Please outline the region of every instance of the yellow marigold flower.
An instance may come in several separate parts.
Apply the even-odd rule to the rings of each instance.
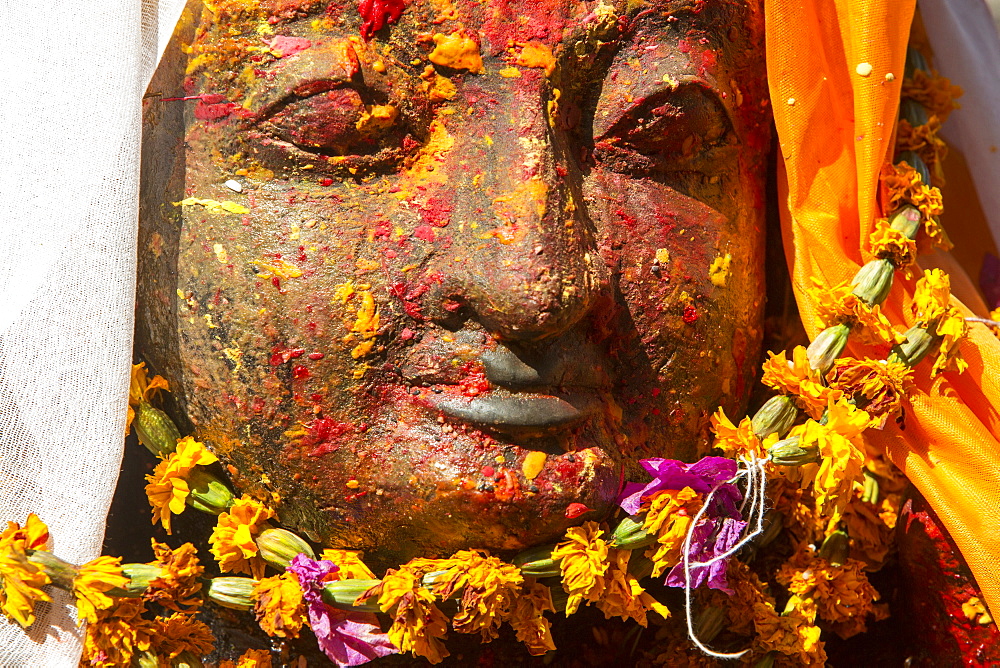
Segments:
[[[714,447],[719,448],[726,457],[735,458],[739,456],[752,454],[759,458],[766,458],[766,449],[759,438],[754,434],[750,418],[743,417],[738,427],[734,424],[720,407],[716,413],[712,415],[711,422],[712,428],[716,436]]]
[[[869,359],[841,358],[835,361],[834,367],[828,377],[831,388],[842,390],[845,396],[853,398],[855,402],[864,406],[864,410],[874,418],[877,426],[881,427],[889,416],[894,415],[900,411],[902,400],[911,384],[912,369],[894,358],[889,361]],[[859,401],[862,396],[867,401]]]
[[[96,612],[111,607],[116,600],[105,593],[111,589],[128,586],[129,578],[123,575],[121,569],[121,561],[120,557],[100,556],[82,566],[73,580],[72,589],[76,601],[78,616],[81,621],[96,622],[97,617]]]
[[[807,547],[794,555],[779,571],[776,580],[787,587],[791,593],[803,600],[809,600],[814,604],[819,618],[832,623],[851,622],[850,626],[837,628],[842,632],[849,628],[852,635],[865,630],[864,618],[874,611],[873,605],[879,598],[878,592],[872,587],[863,571],[864,563],[850,558],[842,565],[834,566],[820,556],[811,548]]]
[[[902,271],[909,277],[911,266],[915,263],[917,252],[916,242],[901,232],[890,227],[888,220],[883,218],[878,220],[875,228],[869,236],[870,253],[877,258],[890,260],[897,269]]]
[[[651,546],[644,554],[654,562],[652,575],[657,578],[665,571],[671,569],[679,560],[683,543],[694,517],[701,507],[701,500],[698,494],[688,486],[680,490],[661,490],[651,496],[647,513],[642,528],[649,533],[657,535],[657,543]]]
[[[864,487],[859,484],[855,486],[855,493],[842,515],[835,513],[828,523],[827,535],[832,533],[842,523],[851,539],[851,555],[865,562],[867,568],[874,569],[881,567],[893,542],[893,530],[895,523],[895,516],[892,512],[882,516],[884,509],[891,506],[889,499],[883,499],[883,505],[879,506],[864,502],[859,496]]]
[[[253,499],[245,495],[241,499],[237,500],[229,512],[221,514],[209,540],[212,546],[211,551],[218,562],[222,572],[250,573],[256,579],[262,578],[266,563],[258,555],[258,549],[254,539],[267,526],[266,521],[274,517],[274,511]]]
[[[131,665],[132,659],[136,652],[143,652],[149,649],[151,644],[152,624],[141,616],[145,609],[141,599],[120,598],[112,608],[96,611],[96,621],[86,624],[82,665],[92,666],[96,668],[118,668]]]
[[[28,628],[35,621],[34,608],[36,602],[53,600],[40,588],[52,582],[41,566],[28,561],[24,549],[19,545],[17,540],[10,539],[0,545],[0,609],[10,620],[15,621],[24,628]]]
[[[558,544],[552,553],[552,560],[561,560],[560,565],[563,588],[569,595],[565,612],[567,616],[575,613],[582,601],[594,602],[599,600],[605,589],[605,576],[608,566],[608,543],[600,537],[604,534],[596,522],[588,521],[583,526],[568,528],[564,542]]]
[[[175,550],[171,550],[168,545],[159,543],[152,539],[152,547],[156,558],[152,564],[162,569],[162,575],[152,580],[143,596],[146,600],[151,601],[178,612],[192,612],[202,604],[201,594],[202,586],[200,580],[205,568],[200,565],[197,555],[197,549],[190,543],[185,543]]]
[[[792,360],[788,361],[785,350],[777,354],[768,351],[769,359],[762,365],[763,371],[762,383],[776,390],[795,397],[800,407],[817,420],[825,410],[831,397],[835,400],[839,398],[839,393],[823,385],[819,371],[811,368],[805,347],[797,346],[792,350]]]
[[[962,373],[968,365],[961,356],[959,344],[968,334],[968,325],[959,309],[950,305],[950,279],[947,273],[938,268],[924,271],[924,277],[917,281],[913,302],[913,308],[918,324],[932,331],[942,337],[936,359],[932,369],[932,375],[937,375],[943,371],[952,370]]]
[[[220,663],[218,668],[272,668],[272,658],[269,650],[249,649],[236,662],[225,660]]]
[[[172,514],[183,513],[190,490],[186,478],[196,465],[207,465],[218,461],[216,456],[207,450],[203,444],[189,436],[177,441],[177,449],[158,464],[151,475],[145,476],[148,483],[145,488],[146,494],[152,509],[152,522],[155,526],[158,520],[170,535],[171,532],[170,519]]]
[[[294,573],[286,572],[280,575],[262,579],[254,586],[253,593],[255,615],[260,626],[270,637],[297,638],[306,617],[306,610],[301,587]]]
[[[519,595],[515,598],[509,621],[511,627],[515,630],[517,639],[525,645],[532,656],[539,656],[556,649],[551,633],[550,621],[543,615],[547,611],[556,612],[552,600],[550,587],[532,581],[524,583]]]
[[[942,123],[946,121],[949,114],[960,106],[955,100],[963,95],[963,91],[960,86],[952,85],[950,79],[939,76],[936,71],[929,73],[923,70],[913,70],[913,77],[908,77],[903,80],[901,92],[901,97],[911,99],[923,106],[929,115],[937,116]]]
[[[648,626],[646,612],[652,610],[665,618],[670,617],[670,611],[645,591],[634,575],[628,573],[628,565],[632,550],[610,549],[608,559],[610,565],[607,576],[607,585],[604,593],[595,606],[602,611],[607,619],[618,616],[623,620],[631,618],[644,627]]]
[[[852,496],[853,483],[861,478],[865,459],[864,447],[857,442],[858,437],[871,420],[867,412],[860,410],[842,400],[835,404],[831,402],[828,409],[828,422],[824,425],[810,419],[803,425],[793,428],[790,436],[799,436],[802,448],[817,447],[822,459],[812,478],[817,510],[823,515],[833,509],[842,512]]]
[[[939,187],[944,185],[943,161],[949,151],[947,145],[938,135],[941,125],[940,119],[932,115],[926,124],[914,127],[905,119],[900,119],[897,126],[896,151],[914,151],[926,164],[931,175],[932,184]]]
[[[174,659],[184,651],[188,651],[199,658],[213,651],[215,638],[208,626],[192,616],[181,613],[175,613],[169,617],[156,619],[153,623],[151,635],[151,648],[162,659]]]
[[[338,549],[327,549],[322,552],[321,560],[327,560],[332,562],[338,566],[339,570],[332,574],[334,580],[361,579],[377,579],[374,574],[363,562],[360,557],[358,552]]]
[[[810,490],[803,488],[788,476],[777,476],[770,480],[766,489],[769,500],[769,506],[782,514],[782,526],[791,536],[794,543],[813,542],[821,538],[823,534],[824,524],[816,512],[815,501]],[[791,468],[786,473],[795,472],[799,469]]]
[[[805,616],[793,610],[789,615],[778,615],[774,608],[765,603],[756,603],[753,608],[754,627],[756,632],[755,645],[764,651],[775,651],[797,660],[799,665],[820,668],[826,665],[826,655],[823,642],[819,639],[822,631]]]
[[[9,547],[18,549],[22,551],[30,549],[35,550],[46,550],[49,540],[49,533],[47,525],[39,519],[35,513],[30,513],[27,518],[23,527],[15,522],[8,521],[8,526],[0,535],[0,547]]]
[[[816,325],[823,329],[839,324],[845,324],[861,335],[862,341],[871,344],[885,344],[892,345],[902,343],[906,340],[902,334],[893,330],[892,325],[882,313],[878,305],[869,306],[853,294],[850,284],[831,288],[826,288],[813,278],[814,285],[807,290],[817,307]]]
[[[169,386],[166,380],[157,374],[150,381],[144,362],[132,365],[131,372],[127,420],[127,434],[135,415],[134,408],[143,402],[147,402],[156,396],[160,389],[169,391]]]
[[[374,588],[372,595],[379,593],[378,603],[382,612],[388,613],[392,610],[393,623],[388,633],[390,642],[403,652],[410,651],[416,656],[422,656],[433,664],[439,663],[449,654],[442,641],[447,632],[448,620],[434,604],[435,598],[433,594],[420,586],[420,575],[405,566],[398,570],[388,572],[380,585]]]

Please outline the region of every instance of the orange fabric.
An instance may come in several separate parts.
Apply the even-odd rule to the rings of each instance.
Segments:
[[[806,291],[813,277],[832,287],[849,281],[868,257],[861,251],[880,212],[877,196],[879,170],[892,153],[892,142],[914,0],[765,0],[768,77],[785,178],[779,190],[784,201],[782,226],[793,285],[805,328],[812,338],[819,332],[815,322],[816,305]],[[936,380],[930,378],[931,363],[925,360],[916,367],[916,385],[906,412],[905,431],[890,422],[883,431],[866,431],[871,443],[882,448],[931,503],[966,558],[991,609],[1000,610],[1000,476],[1000,342],[986,327],[976,324],[961,350],[970,367],[964,374],[945,373]],[[913,324],[910,306],[915,282],[898,277],[882,310],[900,330]],[[847,353],[857,356],[885,357],[889,350],[866,348],[852,339]]]

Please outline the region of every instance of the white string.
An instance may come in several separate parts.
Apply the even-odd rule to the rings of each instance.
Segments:
[[[746,654],[749,650],[733,653],[719,653],[710,649],[699,640],[694,628],[691,600],[691,567],[706,568],[735,554],[753,539],[764,531],[764,520],[766,501],[766,474],[764,468],[768,459],[756,457],[753,453],[738,460],[741,467],[732,479],[716,484],[705,498],[702,506],[696,514],[686,534],[682,549],[684,575],[685,613],[688,637],[703,653],[714,658],[723,659],[737,659]],[[725,484],[735,484],[743,478],[747,478],[747,490],[740,508],[741,515],[748,499],[751,503],[746,529],[756,524],[754,529],[724,553],[704,562],[691,562],[690,554],[694,531],[707,510],[716,492]]]

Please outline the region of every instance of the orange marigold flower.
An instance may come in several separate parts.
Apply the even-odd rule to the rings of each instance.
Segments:
[[[844,401],[829,404],[826,425],[810,419],[804,424],[793,428],[789,435],[799,437],[802,448],[817,447],[822,459],[817,467],[810,467],[810,472],[804,480],[806,484],[812,482],[817,509],[822,515],[833,509],[842,512],[851,498],[854,482],[861,479],[865,457],[864,448],[859,439],[861,432],[870,424],[871,418],[867,412],[857,409]]]
[[[133,598],[118,598],[112,608],[96,611],[96,621],[86,624],[82,664],[96,668],[118,668],[131,665],[132,659],[136,652],[144,652],[150,648],[153,625],[141,616],[145,609],[143,600]]]
[[[831,388],[840,389],[846,396],[851,398],[876,420],[877,426],[881,428],[888,417],[897,414],[902,409],[902,400],[911,384],[912,369],[894,358],[888,361],[869,359],[841,358],[836,360],[833,368],[828,376]]]
[[[917,244],[919,252],[928,252],[934,245],[944,250],[948,250],[953,246],[936,218],[944,212],[942,196],[939,189],[923,183],[921,174],[904,161],[896,165],[888,164],[883,172],[882,179],[889,192],[889,209],[894,210],[908,204],[919,210],[923,221],[923,235],[918,236]]]
[[[111,607],[116,600],[105,593],[111,589],[127,587],[130,579],[122,574],[120,557],[101,556],[80,567],[78,574],[74,577],[72,587],[73,594],[76,600],[79,621],[95,622],[97,618],[96,612]]]
[[[150,381],[144,362],[132,365],[130,382],[126,433],[128,433],[135,414],[134,410],[140,403],[148,402],[156,396],[160,389],[169,391],[169,386],[166,380],[157,374]]]
[[[882,313],[878,305],[870,306],[853,294],[851,285],[843,285],[831,288],[826,288],[813,278],[814,284],[807,291],[817,308],[816,324],[823,329],[839,324],[846,324],[859,333],[864,343],[893,345],[903,343],[906,339],[902,334],[893,330],[892,325]]]
[[[754,644],[764,651],[775,651],[797,660],[798,665],[820,668],[826,664],[826,655],[823,643],[820,639],[821,629],[814,625],[807,614],[803,614],[794,609],[786,615],[779,615],[772,606],[765,603],[758,603],[753,606],[753,618],[756,635]]]
[[[272,658],[269,650],[249,649],[241,656],[236,663],[229,660],[225,660],[220,663],[218,668],[272,668]]]
[[[565,612],[567,616],[575,613],[581,602],[597,602],[606,588],[605,575],[608,568],[608,543],[601,537],[604,533],[596,522],[588,521],[581,526],[568,529],[563,542],[559,543],[553,551],[551,557],[554,561],[561,560],[560,565],[563,588],[569,595]]]
[[[520,593],[514,600],[509,620],[511,627],[515,630],[517,639],[525,645],[532,656],[539,656],[556,649],[551,633],[550,621],[544,616],[545,611],[556,612],[549,587],[534,581],[524,583]]]
[[[266,521],[274,517],[274,511],[248,496],[244,495],[241,499],[237,500],[228,513],[221,514],[209,540],[212,546],[211,551],[218,562],[222,572],[250,573],[256,579],[261,579],[265,568],[265,562],[258,554],[259,550],[254,540],[257,535],[267,527]]]
[[[339,570],[332,574],[334,580],[363,579],[361,580],[376,579],[374,573],[363,563],[358,552],[354,551],[337,549],[327,549],[322,552],[321,559],[330,561],[337,565]]]
[[[777,581],[787,587],[789,591],[804,600],[811,600],[815,605],[819,618],[832,623],[852,622],[848,627],[840,627],[841,631],[851,630],[851,635],[865,630],[864,620],[873,610],[874,602],[879,599],[879,594],[869,582],[863,570],[864,563],[850,558],[843,565],[835,566],[817,554],[813,548],[807,547],[802,549],[783,565],[776,577]]]
[[[947,145],[938,135],[941,125],[940,119],[935,116],[930,116],[928,123],[914,127],[905,119],[900,119],[897,128],[896,152],[909,150],[917,154],[926,164],[931,175],[932,185],[940,187],[944,185],[943,161],[948,151]]]
[[[450,654],[442,642],[447,632],[448,620],[434,604],[435,600],[434,594],[420,586],[420,574],[405,566],[398,570],[390,570],[379,585],[362,595],[359,600],[378,595],[378,604],[383,613],[390,613],[394,621],[388,633],[390,642],[404,652],[410,651],[416,656],[422,656],[433,664],[439,663]]]
[[[884,498],[879,506],[863,501],[860,496],[863,486],[859,484],[855,486],[855,494],[848,504],[842,515],[836,513],[830,521],[827,535],[833,532],[839,525],[843,525],[851,539],[851,556],[864,562],[870,571],[881,567],[892,545],[895,525],[894,499]],[[899,495],[889,495],[894,498]]]
[[[768,351],[769,359],[762,364],[763,372],[762,383],[767,386],[796,398],[797,403],[813,418],[819,419],[826,408],[830,399],[839,400],[840,392],[823,385],[819,371],[811,368],[805,347],[797,346],[792,351],[792,360],[788,360],[785,351],[776,354]]]
[[[732,458],[752,454],[760,459],[766,457],[766,447],[756,435],[753,430],[750,418],[743,417],[738,427],[734,424],[720,407],[718,411],[711,416],[711,425],[716,437],[713,446],[723,451],[724,456]]]
[[[296,638],[306,618],[306,609],[300,584],[294,573],[286,572],[280,575],[262,579],[253,587],[254,609],[257,620],[261,628],[271,637]]]
[[[923,70],[915,69],[911,77],[906,77],[902,82],[901,97],[911,99],[923,106],[929,115],[937,116],[943,124],[951,112],[961,107],[955,100],[963,95],[963,89],[956,85],[952,85],[950,79],[938,75],[936,71],[929,73]]]
[[[207,465],[218,461],[216,456],[207,450],[203,444],[189,436],[178,440],[176,450],[158,463],[151,475],[145,476],[148,483],[145,488],[146,494],[152,509],[152,521],[154,525],[159,521],[170,535],[171,532],[170,519],[172,514],[183,513],[190,490],[186,478],[196,465]]]
[[[901,232],[890,227],[888,220],[883,218],[878,220],[875,228],[869,236],[870,253],[877,258],[886,259],[892,262],[896,269],[903,271],[905,275],[909,277],[912,265],[915,263],[917,252],[916,242]]]
[[[631,618],[643,627],[647,626],[647,611],[654,611],[666,620],[670,615],[670,611],[644,590],[635,576],[627,571],[632,550],[610,549],[608,557],[610,566],[606,575],[607,585],[604,593],[595,606],[602,611],[607,619],[618,616],[623,620]]]
[[[694,517],[701,508],[702,502],[698,493],[688,487],[678,490],[662,490],[651,495],[643,526],[646,532],[657,535],[657,542],[646,551],[645,555],[653,561],[653,576],[658,577],[665,571],[671,569],[680,559],[681,549]]]
[[[156,619],[153,623],[151,638],[151,649],[162,659],[174,659],[183,652],[187,651],[198,657],[208,654],[214,649],[215,638],[208,626],[190,615],[179,613],[174,613],[169,617]]]
[[[47,550],[49,539],[49,533],[47,525],[34,513],[30,513],[27,518],[23,527],[15,522],[8,521],[8,526],[0,535],[0,546],[7,546],[21,550]]]
[[[178,612],[194,612],[202,603],[201,595],[202,585],[200,580],[205,568],[200,565],[197,555],[197,549],[190,543],[185,543],[175,550],[171,550],[168,545],[159,543],[152,539],[152,547],[156,560],[151,563],[161,569],[162,574],[151,581],[143,596],[146,600],[151,601]]]
[[[959,344],[968,334],[968,326],[961,311],[950,304],[950,279],[947,273],[939,269],[933,269],[924,271],[924,278],[917,281],[913,302],[913,308],[918,324],[942,337],[936,359],[932,369],[932,375],[937,375],[943,371],[952,370],[962,373],[968,365],[961,356]]]

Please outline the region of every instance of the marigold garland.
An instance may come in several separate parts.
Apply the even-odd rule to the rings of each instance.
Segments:
[[[135,414],[135,409],[140,403],[152,401],[161,389],[169,391],[169,385],[163,377],[156,375],[150,380],[143,361],[132,366],[131,370],[126,429],[126,434],[129,433]]]
[[[657,577],[674,566],[679,560],[683,542],[701,505],[701,496],[689,487],[678,490],[663,490],[652,495],[642,529],[656,536],[656,543],[646,551],[645,556],[653,562],[652,576]]]
[[[596,522],[588,521],[581,526],[569,528],[564,541],[558,544],[552,552],[552,560],[559,560],[563,581],[563,588],[569,595],[565,610],[566,614],[570,615],[576,612],[581,602],[591,603],[598,601],[606,586],[604,577],[609,565],[608,560],[608,544],[602,537],[605,533]]]
[[[130,665],[134,656],[149,649],[153,632],[153,623],[141,617],[146,607],[141,599],[123,598],[116,600],[115,605],[110,608],[96,611],[96,620],[87,624],[85,629],[83,653],[83,661],[88,665],[98,668],[117,668]]]
[[[968,334],[968,325],[960,310],[950,305],[950,280],[947,274],[938,268],[924,271],[924,277],[917,281],[913,302],[914,314],[919,324],[933,330],[941,339],[931,375],[936,375],[949,370],[961,373],[969,366],[961,356],[959,344]]]
[[[911,151],[918,155],[925,163],[931,175],[931,185],[940,187],[944,185],[943,161],[948,151],[947,145],[938,135],[941,125],[940,119],[935,116],[930,116],[928,122],[914,127],[907,119],[900,119],[897,128],[897,151]]]
[[[785,351],[776,354],[768,351],[768,360],[764,362],[761,382],[765,385],[794,398],[799,406],[813,418],[819,419],[825,410],[830,400],[838,400],[842,393],[823,384],[819,371],[811,367],[805,347],[797,346],[792,350],[792,360],[788,360]]]
[[[129,578],[122,575],[121,559],[117,557],[100,556],[82,566],[73,581],[72,591],[76,601],[77,610],[80,621],[97,622],[97,611],[107,609],[114,605],[115,599],[105,593],[112,589],[124,587],[130,582]]]
[[[836,361],[828,377],[830,388],[842,391],[845,396],[853,398],[870,416],[880,418],[877,426],[881,427],[888,417],[894,416],[902,410],[902,403],[910,386],[913,373],[912,369],[896,359],[884,360],[841,358]]]
[[[806,290],[817,306],[816,322],[821,329],[840,324],[849,325],[852,329],[852,333],[856,329],[862,341],[870,344],[894,345],[902,343],[906,340],[902,334],[894,330],[890,322],[882,313],[878,305],[868,305],[852,292],[852,288],[849,284],[828,288],[814,280],[814,285]]]
[[[883,218],[878,220],[875,228],[869,236],[870,252],[876,258],[888,260],[907,277],[911,276],[913,266],[916,260],[917,250],[917,243],[901,232],[890,227],[888,220]]]
[[[960,86],[951,84],[950,79],[941,76],[935,71],[927,72],[916,68],[909,77],[904,78],[901,90],[901,98],[914,100],[925,108],[928,114],[938,117],[942,123],[946,121],[952,111],[962,107],[955,100],[965,94]]]
[[[253,588],[254,610],[258,624],[270,637],[297,638],[306,618],[306,609],[302,590],[294,573],[286,572],[280,575],[263,579],[256,583]]]
[[[205,569],[199,562],[195,546],[190,543],[185,543],[175,550],[171,550],[166,544],[158,543],[152,538],[152,548],[156,559],[150,563],[162,569],[162,574],[152,580],[143,596],[148,601],[153,602],[176,612],[194,612],[202,603],[201,595],[202,585],[200,579]]]
[[[191,616],[183,613],[175,613],[165,618],[158,618],[152,623],[151,640],[151,648],[158,656],[169,660],[175,658],[184,652],[189,652],[198,657],[204,656],[212,651],[216,639],[207,625]]]

